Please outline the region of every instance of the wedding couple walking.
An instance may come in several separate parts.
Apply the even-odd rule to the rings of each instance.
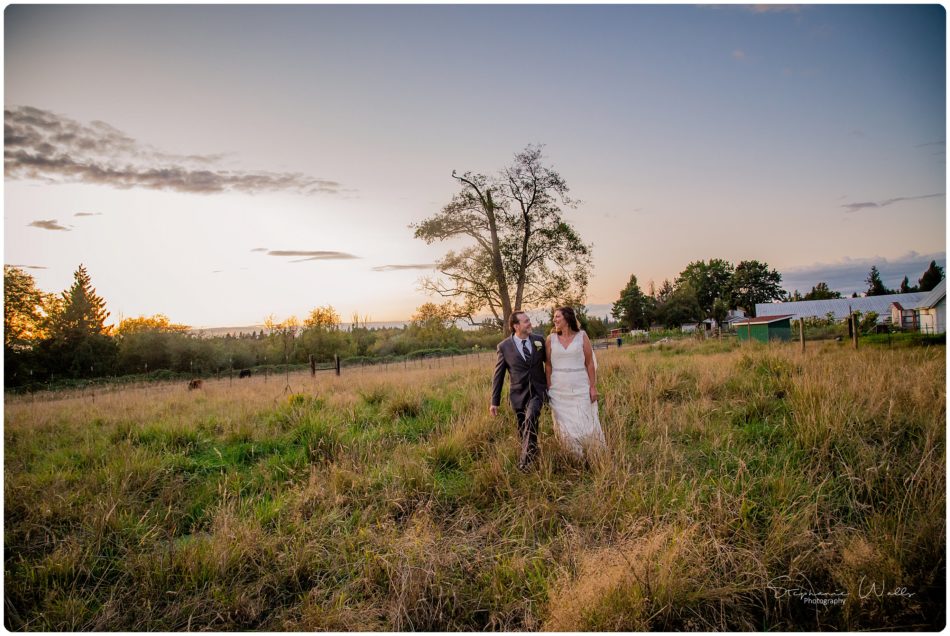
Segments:
[[[521,445],[518,468],[525,472],[538,452],[537,438],[539,417],[544,402],[550,403],[556,433],[562,444],[578,457],[582,457],[585,446],[605,446],[604,435],[599,422],[596,383],[596,360],[587,334],[580,330],[574,309],[562,306],[554,312],[554,331],[547,339],[533,334],[530,318],[523,312],[513,312],[509,319],[512,336],[499,343],[497,351],[498,356],[493,378],[490,412],[496,417],[500,402],[505,373],[510,374],[509,401],[516,414]]]

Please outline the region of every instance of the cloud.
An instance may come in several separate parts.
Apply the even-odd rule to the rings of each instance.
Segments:
[[[289,262],[295,263],[320,260],[343,260],[356,259],[361,258],[351,254],[335,251],[308,251],[286,250],[271,250],[267,252],[267,256],[292,257],[304,257]]]
[[[80,212],[75,214],[74,215],[74,216],[79,217],[84,217],[99,216],[103,214],[101,213],[96,213]]]
[[[49,220],[37,220],[30,223],[27,227],[36,227],[41,229],[59,231],[71,231],[70,228],[61,225],[54,219]]]
[[[373,267],[371,271],[382,272],[408,270],[428,270],[436,268],[436,264],[405,264],[403,265],[388,265]]]
[[[861,293],[867,290],[866,278],[872,265],[877,267],[886,286],[896,289],[904,276],[907,276],[911,285],[915,285],[932,260],[942,267],[946,266],[946,253],[921,254],[911,251],[895,259],[889,259],[878,256],[857,258],[846,257],[835,263],[817,263],[806,266],[786,268],[781,271],[783,288],[791,292],[796,289],[806,294],[817,282],[826,282],[830,288],[848,296],[855,292]]]
[[[746,55],[744,51],[737,49],[732,51],[732,55],[733,59],[740,60],[741,60],[745,59]]]
[[[268,248],[255,248],[250,251],[252,252],[267,252],[268,250]]]
[[[740,10],[756,14],[773,13],[792,13],[797,14],[801,12],[804,5],[784,4],[701,4],[697,7],[708,9],[717,10]]]
[[[141,188],[203,194],[230,192],[254,193],[273,191],[290,191],[308,195],[319,193],[339,194],[342,188],[338,182],[297,173],[230,170],[215,166],[225,155],[177,155],[165,153],[139,142],[100,120],[84,124],[51,112],[27,106],[5,109],[5,172],[8,179],[36,179],[51,182],[77,182],[105,185],[121,189]]]
[[[918,144],[913,147],[920,148],[932,146],[940,146],[945,148],[946,144],[945,140],[940,140],[942,141],[937,141]]]
[[[897,197],[878,202],[860,202],[847,204],[843,204],[841,207],[845,208],[847,213],[857,212],[864,209],[873,209],[886,207],[898,202],[918,200],[945,196],[945,193],[934,193],[936,194],[921,195],[906,197]]]
[[[752,5],[743,5],[743,8],[756,14],[769,13],[800,13],[802,9],[802,5],[784,4],[754,4]]]

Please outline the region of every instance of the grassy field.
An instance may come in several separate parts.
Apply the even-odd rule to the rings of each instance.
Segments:
[[[391,369],[318,376],[218,381],[190,393],[183,385],[95,394],[62,394],[62,400],[6,399],[4,435],[5,626],[13,630],[783,630],[941,629],[946,617],[945,473],[946,347],[852,348],[836,343],[766,346],[683,342],[661,347],[625,347],[600,353],[601,415],[610,449],[583,466],[559,450],[547,410],[542,420],[540,460],[527,475],[515,470],[518,450],[513,413],[492,420],[487,409],[492,362],[490,356],[435,368]]]

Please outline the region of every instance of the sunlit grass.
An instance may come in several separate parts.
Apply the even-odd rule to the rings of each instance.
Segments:
[[[579,462],[558,446],[548,412],[542,418],[540,458],[528,475],[516,470],[518,451],[513,413],[487,414],[492,358],[317,375],[209,381],[198,392],[181,385],[56,395],[59,399],[7,398],[5,413],[5,626],[15,630],[685,630],[938,629],[945,618],[945,347],[855,350],[832,342],[798,347],[685,342],[663,347],[627,347],[598,352],[606,451]],[[841,594],[842,605],[817,606],[778,588]],[[901,587],[914,596],[886,594]]]

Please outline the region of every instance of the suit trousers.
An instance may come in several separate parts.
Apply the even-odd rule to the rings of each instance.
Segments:
[[[525,467],[532,462],[538,451],[537,439],[539,418],[543,402],[541,396],[531,396],[522,409],[517,409],[516,413],[518,425],[518,430],[521,442],[521,449],[519,461],[519,465]]]

